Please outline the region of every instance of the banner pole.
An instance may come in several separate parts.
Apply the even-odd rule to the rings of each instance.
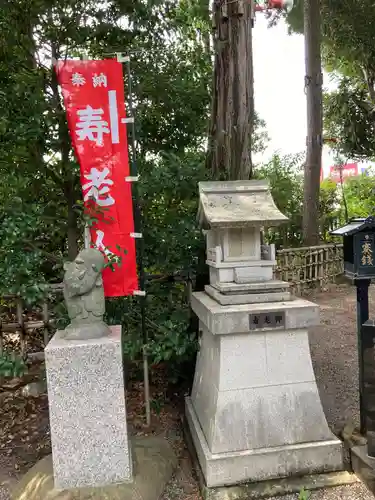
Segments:
[[[137,250],[139,270],[140,294],[141,322],[141,326],[143,347],[142,351],[144,379],[144,393],[146,420],[147,427],[151,425],[150,389],[149,382],[149,369],[148,358],[146,350],[148,343],[148,333],[146,323],[146,304],[145,281],[145,276],[143,260],[144,260],[144,243],[143,236],[137,239]],[[133,113],[132,86],[132,81],[130,63],[130,57],[122,54],[116,54],[117,61],[126,64],[126,70],[128,82],[128,106],[130,118],[129,123],[131,127],[131,163],[130,167],[131,177],[129,180],[134,181],[138,181],[138,173],[136,161],[135,128],[135,123]],[[137,182],[132,185],[132,190],[134,210],[134,217],[135,231],[142,236],[142,226],[141,213],[139,201],[139,192]]]
[[[86,249],[90,248],[91,244],[91,238],[90,229],[88,223],[86,223],[84,227],[84,248]],[[80,60],[84,61],[87,60],[88,60],[88,56],[85,50],[80,56]]]

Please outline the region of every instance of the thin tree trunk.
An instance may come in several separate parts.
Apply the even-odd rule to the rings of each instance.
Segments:
[[[340,184],[342,196],[343,201],[344,209],[345,222],[349,222],[348,209],[346,198],[344,187],[343,170],[343,165],[340,165],[340,171],[339,169],[340,175]],[[347,159],[345,162],[346,165],[347,161]]]
[[[72,197],[68,202],[68,224],[67,228],[68,250],[68,256],[69,260],[73,261],[78,253],[78,240],[79,238],[77,220],[77,215],[74,209],[75,199],[74,202]]]
[[[213,178],[218,179],[249,179],[252,174],[251,145],[254,117],[252,37],[251,3],[240,0],[236,2],[228,2],[221,0],[214,3],[214,23],[216,31],[214,44],[215,54],[214,70],[213,99],[207,166],[211,169]]]
[[[320,0],[304,0],[304,7],[305,56],[306,72],[307,114],[307,149],[304,179],[304,199],[303,222],[303,240],[305,245],[319,245],[319,206],[320,174],[322,166],[322,80],[321,57],[321,25]]]
[[[67,234],[68,252],[68,256],[69,260],[74,260],[78,253],[78,239],[79,239],[77,215],[74,208],[77,202],[74,175],[71,170],[71,164],[69,156],[70,150],[70,139],[68,127],[65,118],[65,113],[60,98],[58,90],[58,84],[56,72],[52,69],[51,86],[54,98],[55,111],[57,115],[59,146],[61,157],[61,166],[62,176],[65,180],[62,187],[68,206]],[[52,54],[52,59],[56,62],[59,58],[57,43],[51,42]]]

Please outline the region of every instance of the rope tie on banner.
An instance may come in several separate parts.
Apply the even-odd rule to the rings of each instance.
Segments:
[[[130,56],[126,55],[122,53],[116,53],[118,52],[114,53],[118,62],[123,63],[129,63],[130,61]]]

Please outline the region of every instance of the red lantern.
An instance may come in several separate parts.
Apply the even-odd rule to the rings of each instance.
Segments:
[[[323,137],[323,144],[325,144],[330,143],[335,144],[339,142],[337,138],[331,137]]]
[[[294,5],[294,0],[261,0],[255,3],[255,11],[264,11],[269,9],[273,9],[282,10],[284,9],[288,11],[292,9]]]
[[[282,10],[283,9],[288,10],[288,11],[292,9],[294,5],[294,0],[269,0],[268,3],[269,8],[274,9]]]

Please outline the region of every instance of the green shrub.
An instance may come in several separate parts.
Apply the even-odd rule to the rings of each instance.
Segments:
[[[17,356],[13,351],[12,353],[4,352],[0,357],[0,377],[5,377],[9,378],[20,377],[24,375],[27,371],[27,367],[23,359],[19,356]]]

